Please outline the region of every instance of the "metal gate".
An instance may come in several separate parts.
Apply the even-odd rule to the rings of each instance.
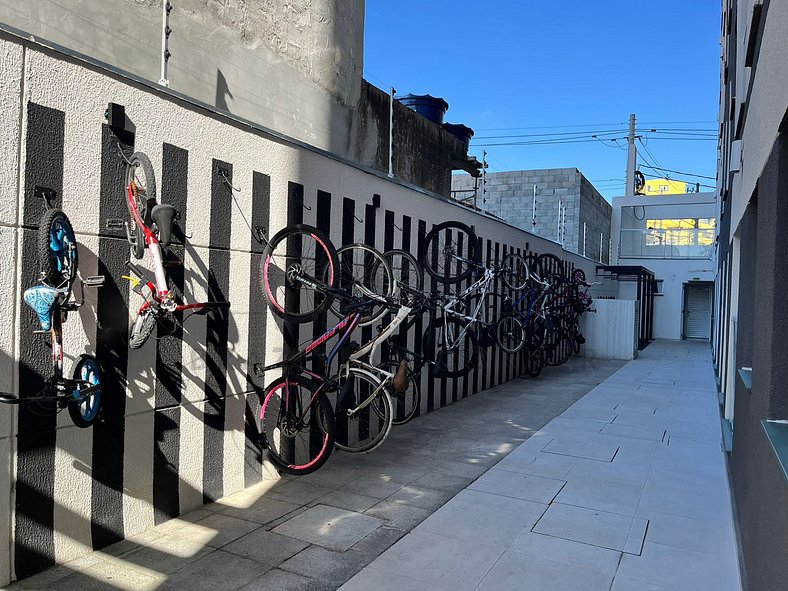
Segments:
[[[684,328],[683,333],[685,339],[701,339],[706,340],[710,339],[711,321],[712,289],[713,285],[709,283],[701,284],[686,284],[684,291]]]

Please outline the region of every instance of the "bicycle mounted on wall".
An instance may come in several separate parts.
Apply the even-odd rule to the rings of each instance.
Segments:
[[[63,325],[70,312],[76,312],[84,302],[84,286],[98,287],[104,283],[104,276],[81,277],[78,272],[78,249],[74,230],[67,216],[61,209],[50,207],[50,202],[54,195],[53,191],[37,187],[35,192],[46,200],[46,209],[39,224],[37,239],[37,247],[39,270],[39,284],[24,290],[23,299],[36,313],[40,326],[34,333],[50,336],[52,375],[46,379],[45,387],[37,393],[20,393],[19,397],[6,393],[0,393],[0,403],[27,405],[33,413],[48,414],[67,408],[73,423],[82,428],[91,426],[99,419],[102,400],[102,385],[101,370],[95,357],[85,354],[80,356],[75,364],[71,379],[64,376],[64,358]],[[81,286],[82,298],[78,302],[72,290],[78,280]]]

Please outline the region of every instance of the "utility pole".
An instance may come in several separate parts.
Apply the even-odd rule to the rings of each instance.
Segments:
[[[388,154],[388,171],[387,175],[390,179],[394,177],[393,170],[393,119],[394,109],[395,91],[394,87],[390,87],[389,122]]]
[[[487,166],[486,157],[487,153],[486,150],[483,150],[482,171],[482,211],[486,212],[487,209],[486,204],[486,170]]]
[[[635,192],[635,174],[637,158],[637,151],[635,145],[635,134],[636,118],[635,114],[631,114],[629,122],[628,151],[625,196],[634,196]]]

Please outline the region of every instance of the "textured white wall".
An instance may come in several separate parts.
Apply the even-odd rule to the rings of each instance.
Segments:
[[[184,257],[187,300],[198,301],[205,295],[209,253],[212,159],[218,159],[233,164],[233,184],[240,190],[234,194],[247,218],[250,214],[253,170],[271,176],[269,236],[286,225],[288,182],[302,183],[306,202],[313,210],[304,212],[304,223],[316,224],[315,200],[318,189],[332,193],[331,239],[341,245],[343,196],[356,199],[356,214],[364,218],[363,206],[377,193],[383,197],[376,223],[376,245],[382,248],[385,210],[394,210],[399,225],[403,215],[413,216],[412,249],[416,247],[418,217],[430,224],[452,219],[475,225],[479,236],[524,248],[527,240],[532,250],[555,253],[583,268],[589,278],[594,275],[594,262],[566,253],[556,244],[380,176],[268,136],[146,88],[34,48],[25,49],[26,67],[23,86],[20,77],[23,53],[19,44],[0,43],[0,105],[12,116],[0,118],[0,196],[0,243],[3,301],[19,312],[22,287],[14,282],[22,263],[13,257],[22,240],[17,231],[16,188],[25,174],[25,161],[16,172],[17,154],[25,154],[26,109],[19,110],[29,102],[65,112],[65,150],[62,206],[76,229],[80,246],[80,269],[84,275],[97,273],[99,234],[107,220],[99,219],[98,199],[101,188],[101,135],[107,103],[121,103],[136,128],[136,149],[147,153],[160,176],[163,142],[188,150],[187,244]],[[226,210],[230,229],[229,298],[232,303],[227,352],[227,392],[223,441],[223,492],[228,495],[244,487],[244,413],[248,350],[250,275],[250,236],[239,209],[228,199]],[[128,352],[128,383],[126,394],[123,512],[125,536],[135,534],[153,525],[153,492],[155,348],[153,339],[142,349]],[[60,563],[80,556],[91,548],[90,486],[95,475],[91,463],[93,443],[90,429],[76,429],[64,413],[58,417],[54,496],[54,558]],[[206,349],[206,318],[194,317],[188,321],[182,344],[184,390],[179,434],[180,511],[186,511],[202,504]],[[87,292],[87,305],[66,324],[67,374],[79,353],[96,353],[95,293]],[[9,431],[14,426],[13,411],[1,408],[0,452],[5,468],[0,475],[3,502],[0,513],[0,544],[8,545],[11,487],[8,482],[14,457]],[[0,346],[12,370],[18,355],[13,344],[17,334],[31,329],[18,323],[0,328]],[[282,335],[272,315],[268,312],[266,364],[282,356]],[[0,375],[6,390],[17,388],[11,370]],[[9,573],[7,553],[0,554],[0,578]],[[363,236],[364,224],[356,224],[356,239]],[[400,245],[401,233],[394,231],[395,247]]]

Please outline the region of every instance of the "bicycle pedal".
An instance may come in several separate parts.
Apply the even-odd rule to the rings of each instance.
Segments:
[[[123,219],[114,218],[106,219],[106,229],[122,229],[125,223]]]

